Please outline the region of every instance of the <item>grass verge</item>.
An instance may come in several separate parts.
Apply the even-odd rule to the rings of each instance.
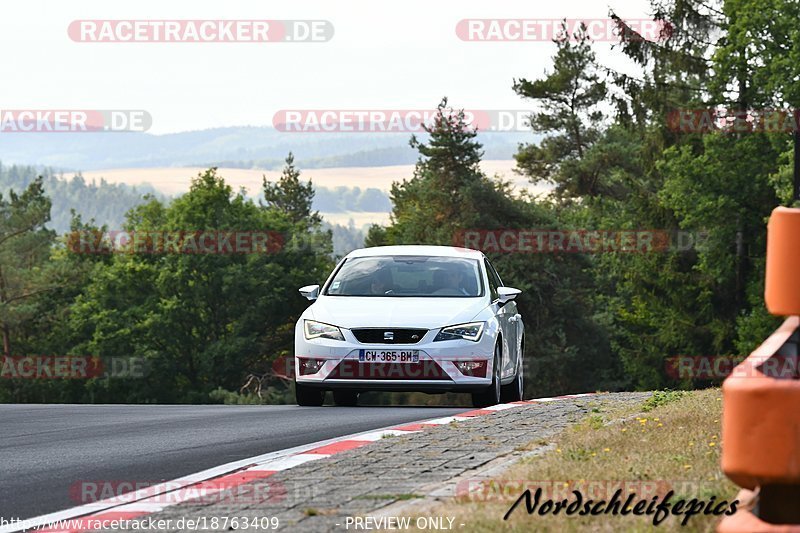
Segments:
[[[668,491],[675,491],[670,501],[673,505],[680,499],[710,502],[715,506],[735,498],[737,490],[719,469],[721,398],[719,388],[681,393],[667,392],[658,393],[642,404],[621,408],[611,402],[590,403],[591,412],[583,421],[560,434],[555,440],[555,448],[546,453],[520,461],[496,479],[463,481],[458,485],[456,498],[426,510],[426,516],[454,516],[471,531],[686,531],[713,531],[721,517],[702,513],[689,517],[686,526],[680,526],[684,516],[668,515],[658,527],[653,526],[653,515],[645,516],[603,514],[584,516],[546,513],[543,517],[539,512],[546,499],[576,501],[572,490],[579,490],[585,500],[610,500],[615,490],[622,489],[622,503],[631,494],[635,494],[633,503],[658,497],[659,503]],[[524,499],[505,521],[504,515],[527,488],[533,495],[538,487],[542,489],[539,507],[529,516]],[[542,446],[543,442],[533,442],[530,449]]]

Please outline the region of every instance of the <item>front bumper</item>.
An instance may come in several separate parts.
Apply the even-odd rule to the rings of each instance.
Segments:
[[[417,344],[370,344],[360,343],[349,329],[341,328],[345,341],[318,338],[309,340],[304,337],[301,318],[295,332],[295,374],[297,382],[309,386],[331,390],[335,389],[397,391],[448,392],[475,392],[483,390],[491,384],[495,337],[491,328],[487,328],[479,341],[456,340],[432,342],[439,329],[429,330]],[[363,350],[369,350],[407,352],[418,351],[419,363],[371,363],[359,362],[359,353]],[[480,361],[485,363],[485,377],[464,375],[454,363],[462,361]],[[302,374],[299,362],[301,358],[324,360],[321,368],[313,374]]]

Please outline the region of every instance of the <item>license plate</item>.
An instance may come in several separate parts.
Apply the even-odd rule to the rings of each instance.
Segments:
[[[359,362],[364,363],[419,363],[419,350],[367,350],[361,349],[359,352]]]

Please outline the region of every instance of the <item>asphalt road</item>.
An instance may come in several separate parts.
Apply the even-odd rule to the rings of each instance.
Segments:
[[[422,419],[451,416],[469,408],[401,407],[358,407],[352,408],[279,406],[57,405],[0,405],[0,517],[24,519],[83,504],[76,489],[83,482],[155,482],[173,479],[219,465],[257,455],[349,434]]]

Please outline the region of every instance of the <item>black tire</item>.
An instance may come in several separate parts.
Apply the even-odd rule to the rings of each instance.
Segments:
[[[333,396],[335,405],[339,406],[350,407],[357,406],[358,402],[358,392],[349,390],[333,390]]]
[[[506,385],[502,386],[501,395],[501,402],[505,403],[517,401],[522,401],[524,398],[524,374],[523,370],[524,366],[524,361],[522,358],[524,354],[524,344],[520,343],[520,358],[517,372],[513,381]]]
[[[306,386],[299,383],[295,382],[295,389],[296,401],[299,406],[322,406],[325,398],[325,390]]]
[[[485,390],[480,392],[472,393],[472,400],[473,406],[477,408],[488,407],[500,403],[501,396],[500,367],[502,349],[500,341],[495,348],[493,367],[492,384]]]

